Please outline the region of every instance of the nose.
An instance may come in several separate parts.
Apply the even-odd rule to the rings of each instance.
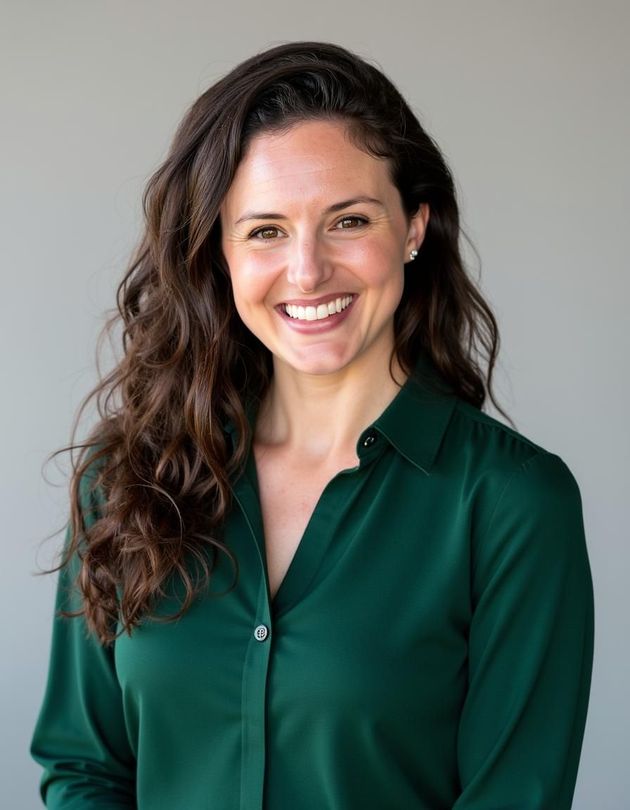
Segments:
[[[301,291],[306,293],[314,291],[330,278],[332,270],[330,262],[324,252],[323,246],[314,237],[306,237],[301,239],[296,239],[289,260],[287,280]]]

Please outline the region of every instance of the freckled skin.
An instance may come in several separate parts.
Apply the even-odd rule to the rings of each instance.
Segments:
[[[430,212],[424,204],[413,218],[406,218],[398,191],[389,178],[387,163],[360,150],[347,139],[344,126],[338,122],[312,121],[298,124],[284,134],[262,134],[252,140],[221,207],[222,249],[229,267],[237,311],[245,324],[273,354],[275,364],[305,375],[342,375],[360,370],[379,379],[386,368],[393,345],[393,319],[403,291],[403,268],[411,249],[420,247]],[[277,308],[284,301],[300,299],[306,302],[330,295],[341,296],[350,294],[356,297],[347,316],[334,327],[317,333],[296,332]],[[331,213],[325,211],[332,204],[360,196],[376,197],[383,205],[360,202]],[[247,211],[279,213],[285,218],[254,219],[236,224]]]

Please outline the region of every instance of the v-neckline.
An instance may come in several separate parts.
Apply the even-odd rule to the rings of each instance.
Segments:
[[[257,545],[261,563],[263,567],[268,601],[275,614],[290,607],[304,591],[312,579],[326,550],[330,536],[317,543],[310,542],[310,538],[321,519],[321,507],[333,482],[359,470],[361,462],[354,467],[341,470],[331,477],[322,490],[311,513],[285,573],[273,597],[270,592],[263,516],[260,498],[259,480],[253,445],[250,443],[244,474],[239,481],[248,488],[246,493],[241,489],[241,497],[245,496],[241,505],[246,511]]]

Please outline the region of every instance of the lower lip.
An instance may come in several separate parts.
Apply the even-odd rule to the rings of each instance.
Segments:
[[[319,320],[308,321],[290,317],[282,308],[277,310],[280,316],[287,324],[291,328],[298,332],[312,334],[318,334],[333,329],[345,320],[352,309],[358,296],[355,295],[349,305],[341,312],[330,315],[326,318]]]

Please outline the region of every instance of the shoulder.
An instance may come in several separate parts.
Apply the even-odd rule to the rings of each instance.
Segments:
[[[452,417],[449,427],[451,431],[457,432],[459,439],[465,439],[468,446],[477,444],[492,447],[496,452],[511,455],[515,458],[525,458],[547,450],[527,435],[513,428],[458,397],[454,397],[454,404]]]
[[[444,452],[446,457],[455,457],[463,464],[469,465],[475,461],[474,468],[478,470],[492,469],[510,475],[520,469],[528,466],[560,470],[568,467],[553,448],[543,446],[530,437],[471,405],[456,396],[450,421],[444,439]]]
[[[562,457],[551,448],[545,448],[530,437],[514,429],[457,397],[435,468],[458,479],[459,496],[474,505],[478,528],[486,532],[494,525],[504,511],[523,520],[543,519],[549,522],[568,510],[581,518],[581,496],[576,478]]]

